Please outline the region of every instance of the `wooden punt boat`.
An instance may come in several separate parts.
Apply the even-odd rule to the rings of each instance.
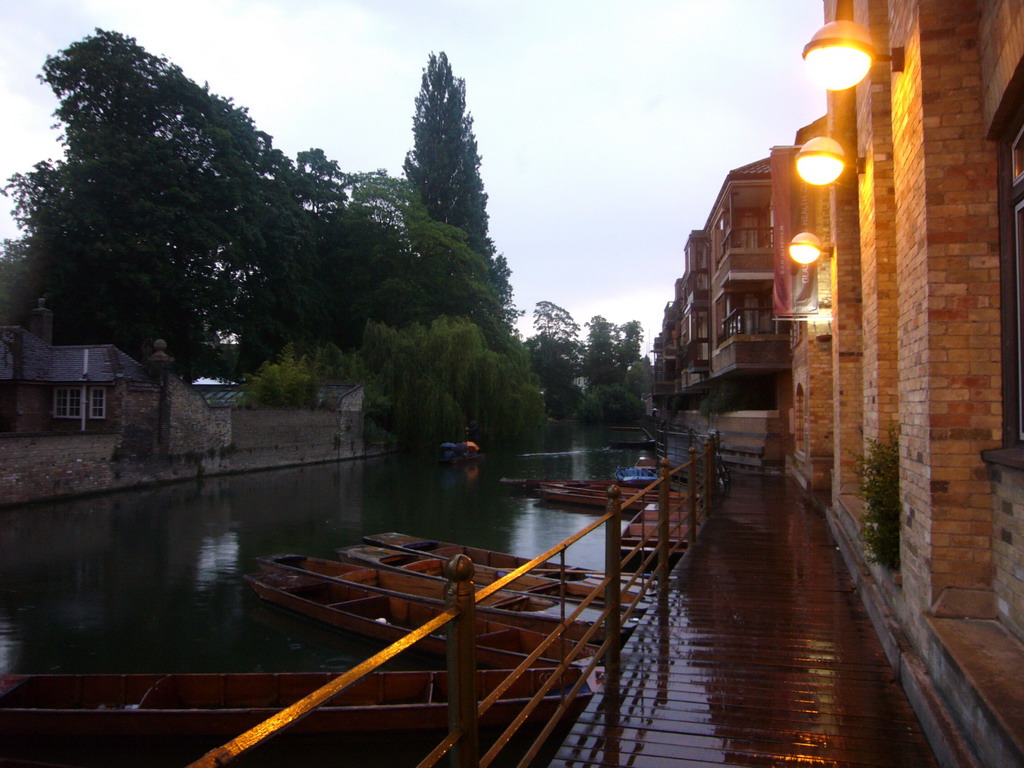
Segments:
[[[271,603],[337,628],[387,643],[393,643],[435,617],[444,610],[441,606],[373,592],[357,586],[317,576],[264,572],[244,577],[259,597]],[[516,667],[547,637],[540,633],[479,616],[476,620],[476,658],[479,666],[498,668]],[[551,644],[538,658],[534,666],[551,666],[560,662],[570,649],[579,647],[578,660],[596,655],[599,646],[591,644],[583,645],[564,637]],[[411,647],[422,653],[444,657],[447,649],[445,630],[438,634],[426,636]]]
[[[559,504],[588,507],[603,510],[607,504],[607,487],[615,483],[611,482],[604,483],[604,488],[596,488],[577,485],[573,483],[562,483],[556,482],[539,484],[537,491],[538,495],[546,501]],[[657,503],[659,498],[659,491],[655,489],[645,493],[629,508],[636,508],[637,504]],[[670,503],[677,505],[683,502],[685,495],[676,491],[670,491]],[[622,496],[624,502],[630,497],[634,495],[630,490],[624,490]]]
[[[257,562],[263,571],[289,573],[298,576],[314,576],[355,585],[374,593],[411,600],[444,607],[447,581],[443,579],[426,578],[415,572],[377,568],[343,562],[290,554],[257,557]],[[562,623],[563,609],[558,601],[529,593],[499,590],[476,604],[477,614],[547,635]],[[571,639],[579,639],[592,623],[601,619],[594,610],[565,628],[565,635]],[[593,637],[599,642],[605,636],[601,626]],[[573,607],[566,607],[564,615],[571,613]]]
[[[338,677],[337,673],[309,673],[18,675],[0,676],[0,735],[116,736],[208,736],[235,737]],[[287,735],[425,730],[447,728],[448,675],[443,671],[377,671],[357,682],[280,734]],[[529,670],[509,688],[481,718],[481,724],[491,726],[508,724],[554,672],[541,668]],[[582,670],[569,668],[560,677],[530,717],[538,722],[550,718],[562,695],[578,680]],[[482,699],[508,677],[509,669],[477,671],[477,691]],[[585,682],[571,707],[578,713],[594,692]]]
[[[396,532],[387,532],[362,537],[366,544],[419,554],[426,554],[446,560],[457,554],[464,554],[472,559],[475,565],[510,571],[528,563],[532,558],[523,557],[478,547],[474,547],[408,535]],[[572,580],[590,578],[601,573],[593,570],[566,564],[564,569],[564,578]],[[557,577],[563,575],[563,570],[559,562],[552,560],[541,564],[534,569],[535,574]]]
[[[636,547],[641,547],[642,554],[638,557],[645,558],[657,545],[657,529],[659,518],[658,504],[648,504],[623,525],[620,544],[623,558]],[[685,548],[688,529],[688,509],[676,505],[670,507],[669,528],[669,545],[673,547],[681,541]],[[633,562],[632,567],[638,567],[640,562]]]
[[[443,569],[446,560],[429,553],[420,553],[410,550],[399,550],[367,544],[349,546],[336,549],[335,553],[340,561],[363,566],[411,573],[438,581],[446,581]],[[532,595],[563,599],[569,603],[581,601],[599,586],[600,578],[562,582],[556,579],[527,573],[508,584],[507,589]],[[476,564],[474,560],[474,583],[479,587],[486,586],[506,575],[511,570]],[[624,605],[629,605],[641,598],[637,591],[623,589],[619,601]],[[599,593],[589,605],[597,609],[604,606],[603,594]],[[588,612],[580,617],[586,619]]]

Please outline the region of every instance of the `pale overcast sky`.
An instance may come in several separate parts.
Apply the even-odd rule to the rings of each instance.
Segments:
[[[275,145],[294,159],[297,152],[319,146],[347,172],[383,169],[397,176],[411,144],[414,101],[429,53],[446,51],[455,75],[464,79],[482,163],[492,238],[511,268],[516,305],[527,313],[519,328],[531,336],[534,304],[547,300],[566,308],[581,326],[598,313],[616,324],[639,319],[649,348],[682,269],[683,246],[690,230],[702,228],[727,171],[767,156],[771,146],[791,144],[797,129],[825,113],[825,95],[806,78],[800,52],[824,20],[821,0],[213,0],[0,0],[0,181],[61,153],[52,126],[55,97],[37,78],[45,59],[100,27],[134,37],[148,52],[169,58],[192,79],[248,109],[257,127],[273,136]],[[0,238],[17,236],[8,199],[0,198]]]

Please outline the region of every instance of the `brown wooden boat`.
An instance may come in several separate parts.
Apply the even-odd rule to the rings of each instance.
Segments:
[[[645,558],[657,545],[657,528],[659,521],[659,509],[657,504],[648,504],[623,525],[621,535],[621,551],[624,558],[632,550],[640,546],[642,553],[639,558]],[[684,505],[670,505],[669,528],[669,542],[671,547],[675,547],[680,541],[685,548],[688,532],[688,508]],[[633,561],[630,566],[634,568],[639,567],[639,561]]]
[[[422,602],[443,608],[445,604],[446,578],[424,578],[422,574],[408,571],[376,568],[357,564],[290,554],[257,557],[257,562],[263,571],[290,573],[298,576],[311,575],[355,585],[374,593]],[[477,614],[544,634],[552,633],[572,611],[573,607],[562,607],[558,601],[529,593],[506,590],[499,590],[476,603]],[[565,635],[571,639],[578,640],[593,622],[601,620],[596,611],[591,611],[565,628]],[[601,626],[593,637],[598,643],[605,635]]]
[[[504,570],[508,572],[528,563],[532,558],[523,557],[487,549],[413,536],[396,532],[388,532],[364,536],[363,540],[366,544],[421,554],[426,554],[446,560],[458,554],[463,554],[471,558],[475,565]],[[561,578],[563,573],[565,579],[574,580],[590,578],[601,573],[594,570],[567,564],[563,569],[558,561],[551,560],[537,566],[534,570],[535,574]]]
[[[373,592],[365,588],[315,575],[298,575],[280,572],[264,572],[243,577],[260,597],[271,603],[337,628],[392,644],[444,611],[441,606]],[[496,668],[516,667],[545,639],[547,635],[480,616],[476,616],[476,656],[478,665]],[[560,662],[571,649],[582,645],[564,636],[542,652],[534,666],[551,666]],[[422,653],[444,657],[448,646],[442,629],[439,634],[426,636],[411,647]],[[578,660],[596,655],[599,648],[591,643],[579,648]]]
[[[537,489],[537,494],[546,501],[557,504],[587,507],[604,511],[607,504],[607,486],[615,483],[605,483],[603,489],[579,485],[577,481],[567,482],[541,483]],[[627,508],[635,509],[640,505],[659,502],[659,491],[655,489],[644,493]],[[685,501],[685,494],[677,491],[670,491],[670,504],[677,506]],[[624,503],[635,495],[631,489],[623,489],[622,498]]]
[[[365,544],[339,548],[334,551],[340,561],[369,567],[406,572],[438,581],[446,580],[443,569],[446,561],[430,553],[418,553],[412,550],[400,550]],[[531,572],[521,576],[507,585],[507,589],[537,596],[542,595],[570,603],[581,601],[599,587],[600,578],[562,582],[554,578],[536,575]],[[474,560],[474,583],[479,587],[486,586],[506,575],[512,570],[477,564]],[[640,599],[638,591],[622,589],[620,601],[624,606]],[[599,593],[589,605],[596,609],[604,606],[603,593]],[[581,618],[586,619],[588,614],[584,613]]]
[[[0,676],[0,735],[116,736],[237,736],[338,677],[333,673],[231,673],[225,674],[149,674],[15,675]],[[448,675],[442,671],[377,671],[358,681],[280,735],[424,730],[447,728]],[[502,725],[511,721],[554,672],[539,668],[526,671],[481,718],[481,725]],[[576,667],[565,671],[530,717],[541,722],[552,715],[564,692],[574,685],[582,672]],[[482,699],[508,677],[508,669],[477,671],[477,691]],[[572,704],[573,714],[578,713],[593,693],[586,682]]]

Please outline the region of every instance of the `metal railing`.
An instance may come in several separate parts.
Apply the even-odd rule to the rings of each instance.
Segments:
[[[743,308],[732,311],[722,322],[723,340],[736,335],[766,335],[778,333],[777,322],[773,320],[773,309],[757,307],[755,308]]]
[[[190,764],[187,768],[219,768],[285,730],[421,640],[445,627],[448,635],[447,651],[449,732],[416,768],[430,768],[446,755],[454,768],[485,768],[491,764],[571,665],[583,670],[517,764],[522,768],[530,764],[602,661],[606,675],[618,672],[624,622],[629,622],[654,582],[666,593],[672,556],[694,541],[700,523],[709,516],[714,494],[714,441],[707,440],[701,453],[691,444],[688,461],[671,470],[668,460],[662,458],[658,479],[624,498],[618,485],[609,485],[605,513],[580,531],[483,588],[474,589],[472,561],[465,555],[455,555],[446,564],[446,610],[399,640],[312,693]],[[485,698],[478,702],[475,654],[475,605],[553,558],[558,558],[563,597],[561,623]],[[549,678],[482,756],[477,721],[550,647],[559,644],[562,663],[548,669]],[[568,547],[604,527],[606,569],[591,591],[577,602],[564,601],[566,571],[565,554]],[[576,641],[565,638],[564,632],[596,600],[604,600],[600,616]],[[577,662],[577,657],[603,627],[603,639],[593,657]],[[623,549],[623,509],[640,508],[628,527],[630,547]],[[649,519],[646,498],[656,488],[658,493],[657,515]],[[621,608],[623,589],[633,597],[625,611]],[[623,572],[632,564],[632,574],[624,577]],[[634,525],[639,527],[638,536],[633,536]]]

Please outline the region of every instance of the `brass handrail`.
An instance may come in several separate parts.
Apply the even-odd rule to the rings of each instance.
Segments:
[[[562,662],[551,669],[550,676],[479,761],[480,768],[488,766],[598,631],[602,622],[596,621],[567,649],[563,633],[602,592],[605,606],[599,615],[609,629],[629,620],[650,584],[646,581],[623,616],[619,601],[622,587],[631,591],[656,557],[660,558],[657,571],[662,589],[667,585],[668,557],[684,545],[681,535],[669,550],[670,533],[682,531],[682,510],[674,527],[670,523],[668,487],[672,478],[684,469],[688,469],[688,544],[694,543],[699,510],[707,518],[712,492],[708,482],[708,467],[714,464],[714,445],[705,446],[702,471],[698,471],[698,454],[691,445],[688,461],[672,469],[663,458],[659,478],[622,501],[620,487],[610,483],[606,512],[586,527],[488,585],[472,593],[471,606],[558,555],[563,565],[566,549],[603,526],[607,528],[606,574],[567,617],[563,614],[562,622],[477,706],[476,716],[483,715],[554,642],[563,641]],[[308,695],[221,746],[211,750],[185,768],[219,768],[287,728],[416,643],[454,621],[472,619],[473,611],[461,607],[453,595],[471,584],[472,569],[454,561],[465,556],[459,554],[445,566],[449,579],[447,608],[415,630]],[[624,558],[618,544],[621,527],[621,509],[630,507],[656,486],[660,489],[658,522],[653,528],[660,543],[639,565],[624,585],[620,569],[638,555],[650,540],[645,528],[646,518],[641,509],[642,537]],[[606,631],[603,641],[519,765],[527,766],[603,657],[607,664],[618,665],[619,632]],[[417,767],[428,768],[469,737],[473,745],[467,753],[475,762],[477,734],[468,735],[464,721],[453,717],[449,732]],[[449,631],[449,674],[460,652],[451,650],[455,632]],[[462,656],[474,645],[462,636]],[[465,698],[465,690],[454,698]]]

